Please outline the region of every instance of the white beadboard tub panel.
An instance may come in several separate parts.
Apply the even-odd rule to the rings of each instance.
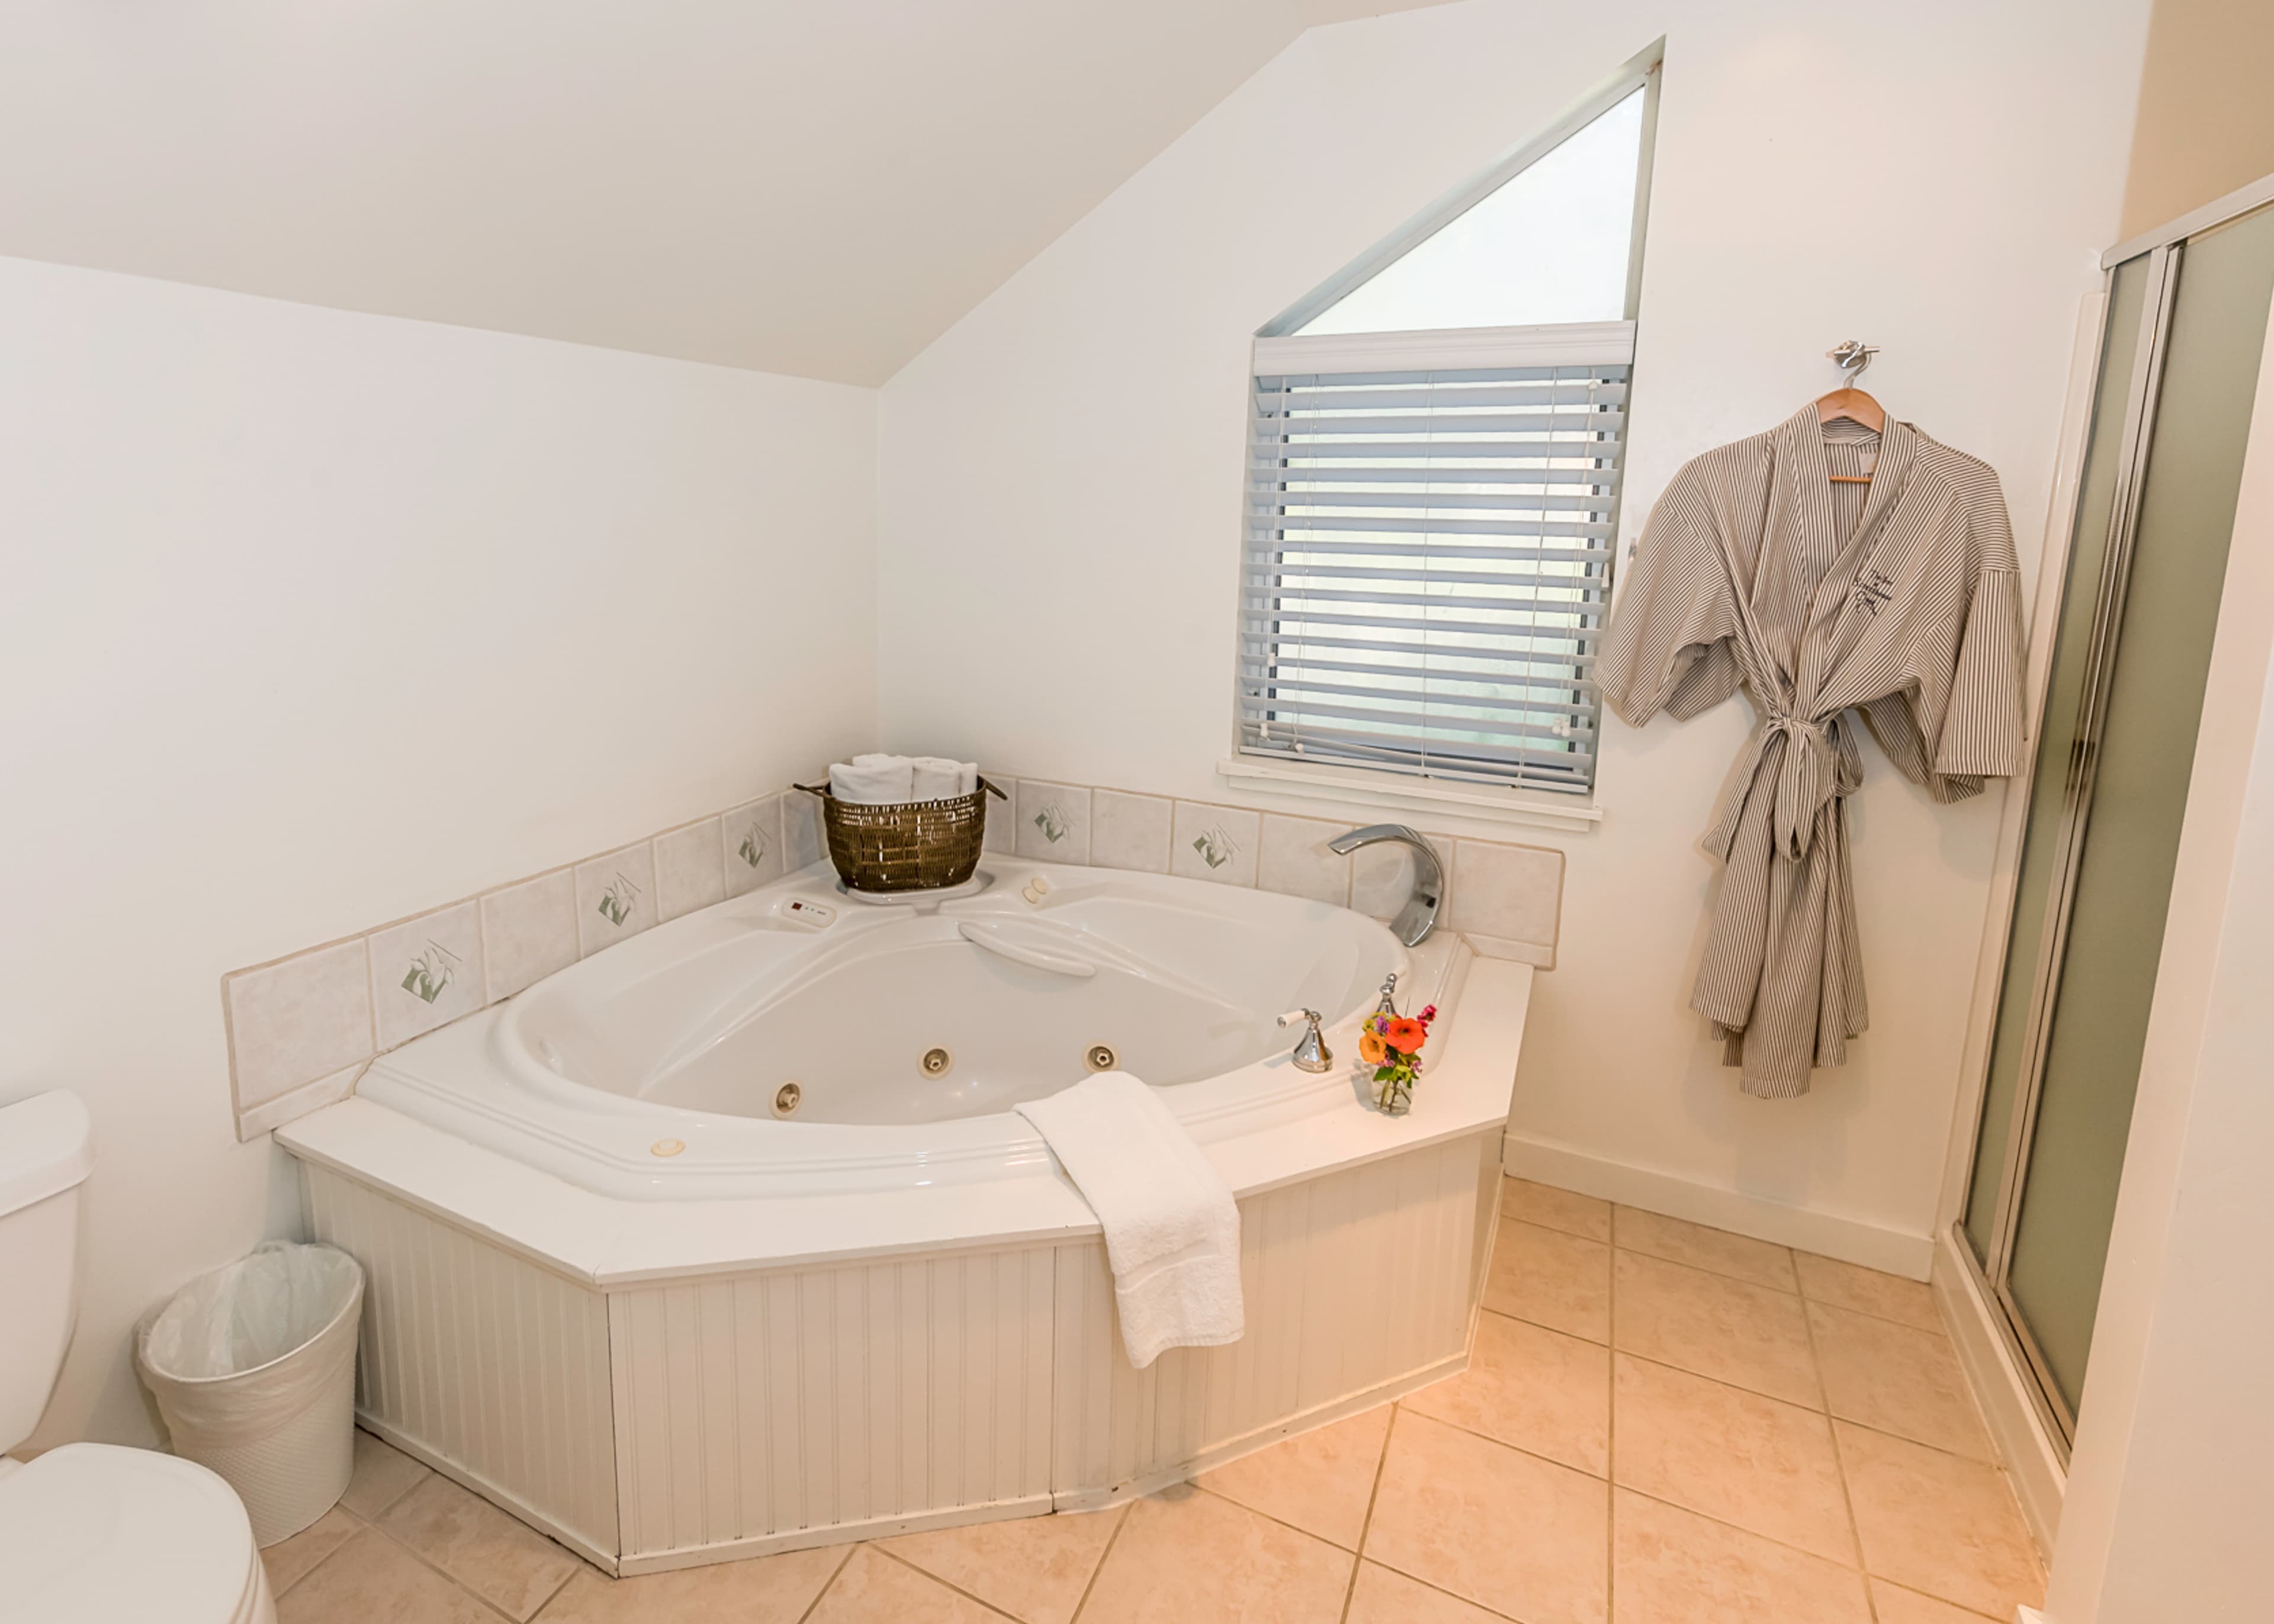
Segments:
[[[679,1553],[728,1554],[832,1540],[960,1511],[945,1522],[1048,1507],[1052,1365],[1052,1249],[1034,1246],[672,1282],[614,1291],[608,1296],[625,1571]]]
[[[1060,1506],[1092,1505],[1140,1492],[1284,1435],[1460,1368],[1465,1362],[1480,1230],[1477,1203],[1493,1199],[1498,1147],[1490,1132],[1425,1148],[1251,1198],[1241,1204],[1246,1335],[1228,1348],[1171,1350],[1143,1372],[1127,1364],[1115,1321],[1112,1279],[1100,1240],[1057,1247],[1058,1421],[1054,1434],[1052,1487]]]
[[[603,1296],[314,1163],[303,1162],[299,1170],[312,1236],[356,1257],[367,1280],[357,1377],[358,1412],[381,1434],[591,1556],[613,1562],[618,1547],[617,1483],[611,1414],[607,1310]]]

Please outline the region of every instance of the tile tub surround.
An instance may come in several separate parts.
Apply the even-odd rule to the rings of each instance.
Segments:
[[[237,1136],[247,1140],[348,1095],[372,1059],[405,1042],[510,996],[557,971],[652,926],[750,891],[822,856],[817,801],[786,789],[578,862],[560,867],[343,940],[228,974],[222,984]]]
[[[748,891],[820,860],[825,852],[817,799],[787,788],[574,864],[565,865],[367,932],[225,976],[223,990],[237,1137],[247,1140],[349,1094],[372,1059],[418,1036],[489,1005],[649,927]],[[1175,876],[1308,898],[1389,920],[1403,902],[1412,882],[1412,855],[1389,844],[1337,855],[1326,844],[1348,826],[1319,819],[1054,780],[985,773],[1006,799],[989,799],[984,847],[999,854]],[[1445,876],[1439,922],[1466,936],[1482,955],[1553,968],[1559,927],[1563,854],[1547,848],[1427,833]]]
[[[358,1433],[355,1477],[340,1508],[264,1556],[284,1624],[403,1618],[573,1624],[826,1624],[875,1619],[1076,1624],[1159,1618],[1215,1624],[1242,1619],[1351,1624],[2007,1624],[2041,1593],[2042,1575],[1997,1469],[1927,1444],[1901,1407],[1880,1426],[1727,1385],[1683,1365],[1649,1359],[1487,1304],[1467,1371],[1118,1507],[900,1535],[617,1580],[365,1432]],[[1894,1332],[1942,1335],[1924,1286],[1695,1227],[1647,1223],[1592,1199],[1510,1178],[1502,1184],[1502,1228],[1528,1225],[1874,1320]],[[1624,1302],[1608,1264],[1599,1269],[1603,1322],[1617,1325]],[[1519,1299],[1555,1297],[1519,1279]],[[1712,1335],[1741,1337],[1736,1320]]]
[[[1395,914],[1412,886],[1412,858],[1402,846],[1378,843],[1344,857],[1326,846],[1351,824],[1240,807],[1044,779],[1014,778],[990,772],[987,776],[1014,798],[1016,817],[1004,816],[1002,802],[990,808],[987,849],[1035,859],[1076,862],[1251,887],[1345,906],[1385,921]],[[1438,921],[1465,935],[1483,955],[1553,969],[1559,931],[1564,858],[1556,849],[1423,831],[1439,856],[1444,889]]]

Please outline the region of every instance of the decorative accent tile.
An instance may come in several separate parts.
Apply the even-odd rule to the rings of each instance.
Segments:
[[[1009,854],[1015,851],[1016,814],[1020,787],[1019,780],[1002,775],[983,773],[983,777],[1005,792],[1003,800],[989,794],[984,801],[984,825],[983,848],[986,852]]]
[[[223,994],[238,1109],[247,1109],[370,1058],[375,1051],[366,943],[359,939],[305,951],[271,965],[238,972],[224,978]]]
[[[1448,921],[1454,929],[1474,938],[1487,938],[1499,950],[1494,954],[1553,968],[1558,924],[1563,864],[1562,854],[1553,849],[1465,839],[1455,842]]]
[[[820,800],[814,796],[794,789],[783,792],[778,797],[780,827],[782,873],[794,873],[825,859],[827,852],[822,825]]]
[[[488,1002],[498,1002],[576,962],[579,955],[574,876],[564,868],[486,894],[480,900]]]
[[[1091,830],[1091,792],[1088,788],[1023,778],[1019,785],[1014,852],[1019,857],[1085,865],[1090,861]]]
[[[1257,884],[1262,890],[1305,898],[1342,906],[1348,903],[1352,866],[1350,856],[1331,852],[1328,843],[1346,831],[1347,825],[1268,813],[1261,820]]]
[[[726,812],[718,821],[726,896],[738,897],[772,882],[783,874],[780,793],[749,802]]]
[[[1097,867],[1164,875],[1170,867],[1173,802],[1165,798],[1099,788],[1092,793],[1090,861]]]
[[[652,846],[644,842],[578,865],[575,870],[576,919],[579,958],[587,957],[657,923]]]
[[[722,901],[725,896],[721,819],[713,817],[657,836],[653,840],[658,920],[668,921]]]
[[[1261,815],[1254,810],[1179,801],[1175,803],[1170,872],[1176,876],[1239,886],[1254,886],[1256,879]]]
[[[377,1048],[382,1053],[463,1015],[483,1009],[487,1002],[478,904],[471,900],[435,911],[373,934],[368,939]]]
[[[1364,846],[1352,853],[1352,909],[1385,922],[1393,918],[1411,894],[1413,880],[1413,855],[1402,843],[1384,841]],[[1439,857],[1444,893],[1440,898],[1439,921],[1449,924],[1454,876],[1455,843],[1452,837],[1420,831]]]

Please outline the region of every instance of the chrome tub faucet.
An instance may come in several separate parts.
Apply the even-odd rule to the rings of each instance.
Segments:
[[[1436,852],[1420,833],[1403,824],[1383,823],[1355,829],[1329,842],[1330,851],[1345,855],[1365,846],[1387,841],[1407,846],[1412,853],[1413,876],[1411,892],[1389,925],[1393,932],[1408,947],[1418,945],[1433,931],[1442,891],[1442,868]]]

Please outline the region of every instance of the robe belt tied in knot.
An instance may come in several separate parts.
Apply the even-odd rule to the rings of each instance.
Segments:
[[[1714,823],[1706,838],[1706,848],[1726,861],[1729,856],[1745,802],[1758,784],[1773,744],[1781,747],[1774,771],[1773,832],[1778,853],[1793,861],[1805,858],[1811,844],[1817,814],[1834,799],[1853,793],[1862,782],[1862,759],[1842,710],[1819,720],[1792,714],[1766,714],[1752,733],[1718,808]]]

